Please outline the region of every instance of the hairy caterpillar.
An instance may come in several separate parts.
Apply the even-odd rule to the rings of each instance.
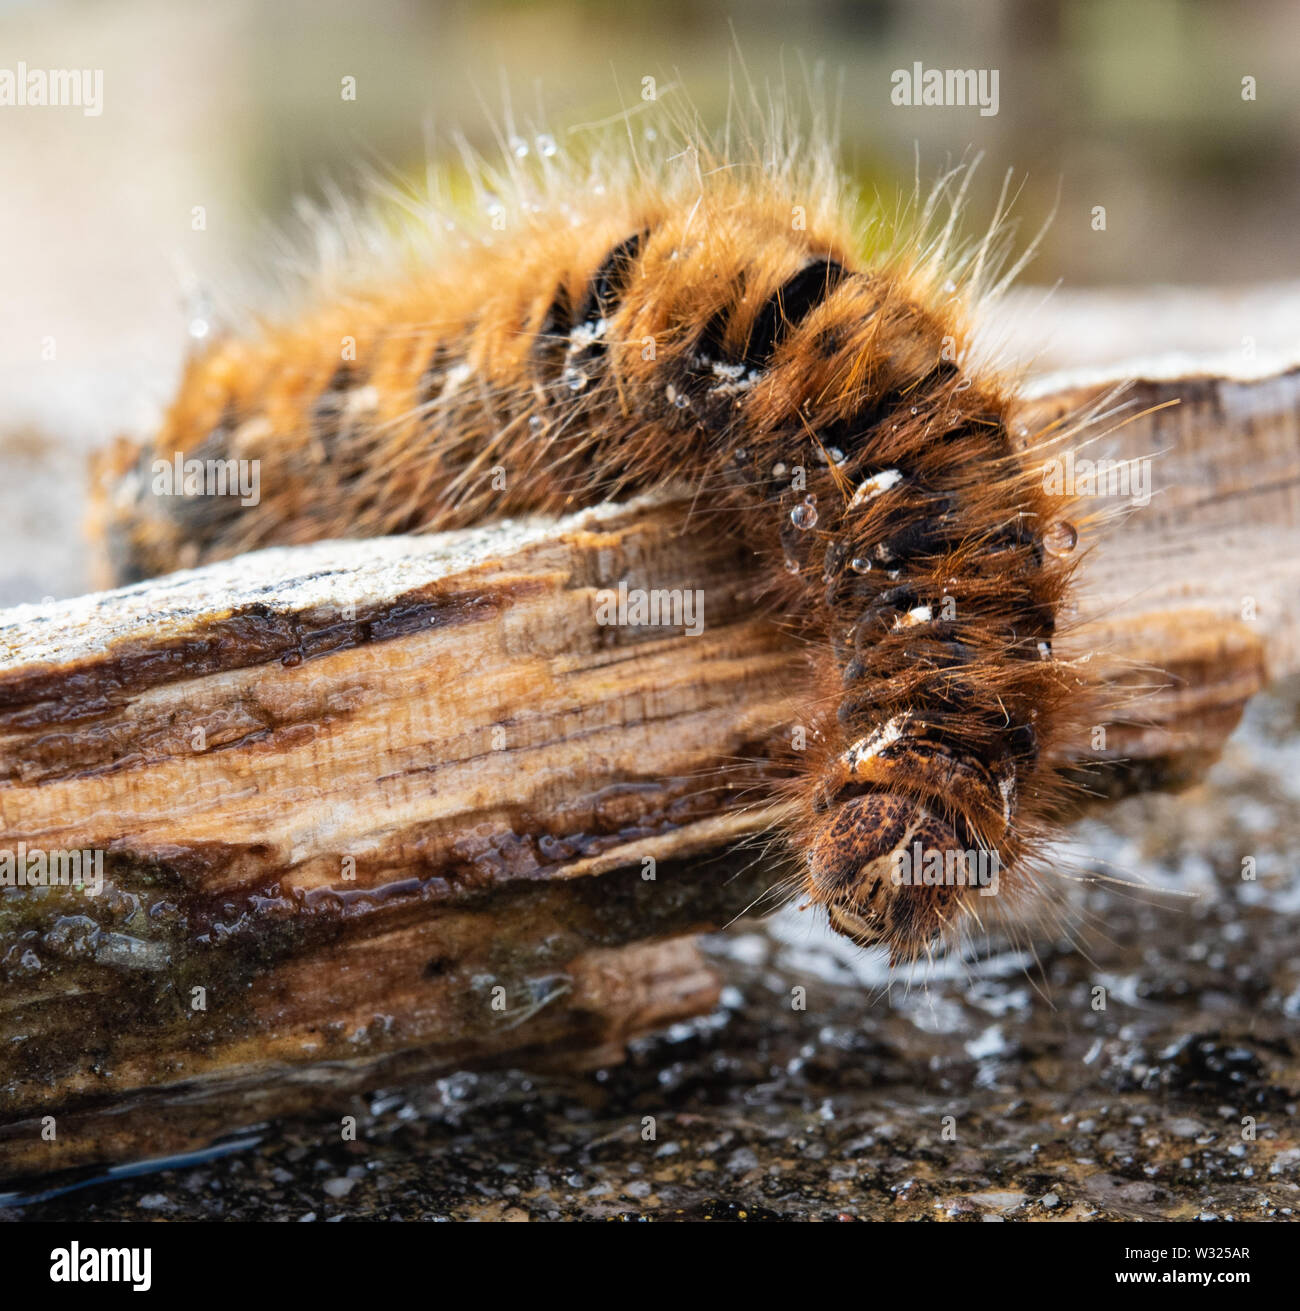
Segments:
[[[116,456],[123,479],[106,514],[119,577],[132,579],[265,546],[330,537],[438,531],[525,512],[557,512],[682,481],[765,561],[773,611],[807,638],[813,656],[801,698],[812,745],[801,757],[793,842],[804,892],[844,935],[908,961],[979,913],[975,888],[958,880],[905,883],[896,877],[902,855],[995,856],[1005,897],[1027,889],[1058,781],[1050,760],[1079,687],[1051,650],[1075,535],[1009,430],[1014,384],[978,357],[968,309],[994,278],[1004,230],[962,249],[953,238],[962,185],[940,187],[919,215],[882,235],[841,198],[830,144],[807,143],[777,122],[760,142],[623,147],[579,167],[551,144],[481,179],[480,216],[431,220],[442,241],[433,258],[326,286],[305,311],[216,342],[191,360],[153,447]],[[259,461],[263,498],[148,495],[152,462],[186,458]]]

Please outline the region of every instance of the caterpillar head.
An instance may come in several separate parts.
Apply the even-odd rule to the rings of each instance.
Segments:
[[[973,751],[955,749],[934,726],[906,712],[889,720],[842,752],[830,775],[837,792],[827,797],[806,844],[806,890],[815,902],[826,905],[832,927],[862,946],[887,946],[893,963],[914,959],[936,939],[957,927],[970,898],[998,895],[1004,857],[1012,846],[1011,821],[1016,802],[1015,765],[1008,757],[992,763]]]
[[[956,926],[965,899],[997,894],[1002,857],[995,848],[972,842],[960,821],[949,820],[923,799],[909,793],[871,792],[848,798],[825,813],[814,829],[805,848],[806,869],[805,890],[813,900],[826,906],[832,927],[862,947],[886,946],[892,965],[916,959],[928,945]]]

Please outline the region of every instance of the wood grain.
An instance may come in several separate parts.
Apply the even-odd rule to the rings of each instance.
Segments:
[[[682,935],[727,922],[772,884],[780,867],[744,848],[778,818],[768,790],[797,710],[805,653],[755,607],[753,559],[671,497],[443,536],[279,548],[109,593],[0,613],[0,848],[102,851],[104,891],[8,889],[0,906],[0,1177],[179,1149],[287,1109],[342,1107],[356,1090],[437,1071],[506,1062],[579,1064],[615,1059],[626,1037],[711,1006],[717,986]],[[1080,521],[1084,561],[1078,622],[1059,649],[1122,697],[1101,746],[1085,731],[1067,754],[1101,794],[1183,782],[1205,768],[1259,686],[1300,665],[1295,599],[1300,592],[1300,375],[1159,378],[1135,369],[1122,428],[1095,422],[1069,440],[1092,456],[1153,457],[1151,503]],[[599,624],[597,593],[619,585],[700,592],[703,631]],[[1110,397],[1109,379],[1068,378],[1038,387],[1021,416],[1034,432]],[[41,1138],[42,1115],[59,1124],[54,1142]]]

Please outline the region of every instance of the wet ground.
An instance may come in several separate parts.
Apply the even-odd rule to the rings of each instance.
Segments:
[[[1141,877],[1147,890],[1098,883],[1070,890],[1070,931],[1035,937],[1032,951],[1004,944],[977,961],[944,964],[888,989],[885,969],[791,909],[708,939],[705,948],[728,983],[716,1013],[634,1045],[625,1065],[557,1080],[516,1073],[454,1076],[426,1089],[379,1093],[358,1104],[357,1141],[343,1141],[337,1121],[268,1126],[220,1159],[88,1187],[2,1214],[7,1218],[417,1219],[1116,1219],[1290,1220],[1300,1214],[1300,962],[1294,950],[1300,913],[1300,687],[1258,698],[1209,780],[1184,795],[1135,798],[1080,826],[1062,863],[1099,874]]]

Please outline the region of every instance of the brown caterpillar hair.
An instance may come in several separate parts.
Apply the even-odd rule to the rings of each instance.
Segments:
[[[1051,761],[1078,686],[1051,646],[1069,576],[1067,507],[1045,494],[1009,427],[1015,391],[1009,378],[980,360],[968,308],[991,289],[1007,237],[999,221],[984,240],[960,248],[953,234],[967,174],[957,172],[892,228],[844,202],[830,146],[774,121],[755,139],[628,141],[576,163],[571,149],[508,150],[502,172],[478,168],[478,212],[427,220],[437,253],[361,278],[333,277],[304,312],[216,342],[190,362],[163,426],[136,466],[136,488],[107,509],[120,579],[140,577],[264,546],[330,537],[439,531],[526,512],[558,512],[683,481],[767,562],[768,595],[815,652],[801,700],[813,747],[802,755],[791,830],[803,890],[848,937],[910,961],[981,913],[971,881],[898,879],[904,857],[941,857],[949,873],[975,856],[995,857],[1004,900],[1028,890],[1059,780]],[[177,452],[202,459],[259,459],[269,494],[252,507],[229,497],[147,497],[150,464]]]

